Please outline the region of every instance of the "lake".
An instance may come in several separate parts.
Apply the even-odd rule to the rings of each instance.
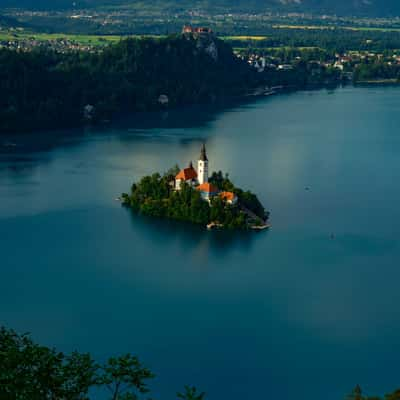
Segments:
[[[157,376],[152,385],[155,399],[173,399],[186,383],[207,392],[208,400],[279,399],[325,400],[342,399],[358,382],[368,395],[385,393],[399,387],[398,366],[400,352],[400,184],[400,87],[347,88],[330,91],[307,91],[262,99],[249,104],[219,110],[207,107],[133,117],[110,127],[13,137],[0,137],[0,319],[1,323],[20,332],[30,331],[36,341],[66,351],[90,351],[99,361],[116,354],[135,353]],[[140,176],[197,160],[203,140],[207,147],[210,170],[224,170],[237,185],[255,192],[271,214],[272,230],[260,233],[209,232],[199,227],[136,216],[114,200]]]

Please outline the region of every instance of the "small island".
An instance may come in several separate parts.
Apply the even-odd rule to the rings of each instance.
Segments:
[[[236,187],[230,180],[228,175],[221,172],[213,172],[209,177],[208,160],[204,143],[197,164],[197,171],[191,161],[187,168],[181,169],[176,165],[164,174],[156,173],[150,176],[143,177],[139,182],[132,185],[130,194],[124,192],[121,197],[122,204],[143,215],[189,222],[202,225],[210,229],[218,228],[222,229],[261,230],[269,228],[268,220],[269,215],[255,194]]]

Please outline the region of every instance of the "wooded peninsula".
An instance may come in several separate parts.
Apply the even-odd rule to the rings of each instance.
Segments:
[[[28,52],[20,52],[6,49],[0,50],[0,132],[28,131],[78,126],[90,122],[99,122],[109,120],[117,115],[141,111],[156,110],[197,103],[206,103],[225,96],[241,95],[249,88],[257,84],[257,76],[246,63],[234,56],[230,45],[210,35],[197,36],[180,34],[162,38],[133,38],[125,40],[96,52],[61,52],[36,49]]]
[[[338,74],[326,69],[317,77],[305,68],[297,68],[285,71],[269,70],[261,74],[244,59],[235,54],[230,44],[217,38],[212,32],[188,32],[164,37],[129,38],[94,51],[67,51],[34,47],[28,51],[20,50],[0,49],[0,133],[7,133],[75,127],[90,123],[107,122],[119,115],[126,115],[136,112],[161,110],[194,104],[214,103],[227,98],[241,98],[262,87],[261,94],[267,88],[279,85],[283,87],[303,87],[308,84],[319,84],[338,80]]]

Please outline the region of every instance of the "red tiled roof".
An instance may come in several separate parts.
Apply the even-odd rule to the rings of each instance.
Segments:
[[[196,187],[196,191],[197,190],[208,193],[216,193],[218,192],[218,188],[212,184],[208,183],[204,183]]]
[[[177,174],[175,179],[180,180],[190,180],[195,179],[197,178],[197,174],[196,170],[192,167],[190,167],[182,170]]]
[[[225,192],[227,191],[219,193],[219,195],[223,200],[230,201],[234,201],[234,200],[236,196],[233,192]]]

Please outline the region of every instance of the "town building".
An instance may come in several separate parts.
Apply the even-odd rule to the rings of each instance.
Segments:
[[[214,185],[210,183],[206,182],[196,187],[196,190],[198,190],[204,200],[209,201],[212,199],[210,198],[217,196],[219,193],[219,189]]]
[[[233,205],[237,203],[237,196],[232,192],[224,191],[219,193],[219,197],[227,203]]]
[[[175,180],[175,189],[180,191],[181,185],[183,182],[191,186],[192,187],[194,187],[198,185],[198,176],[196,171],[193,167],[192,161],[191,163],[190,161],[189,167],[183,169],[176,175]]]

